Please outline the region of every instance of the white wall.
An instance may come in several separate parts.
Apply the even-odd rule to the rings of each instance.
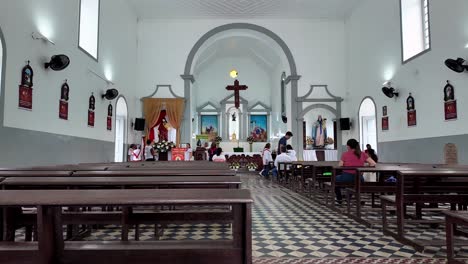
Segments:
[[[208,20],[201,19],[197,20],[141,20],[138,25],[139,32],[138,37],[138,92],[141,97],[152,93],[156,84],[171,84],[177,94],[184,94],[183,80],[179,76],[183,74],[187,57],[194,44],[206,33],[217,26],[237,22],[251,23],[265,27],[280,36],[290,48],[295,59],[298,73],[303,76],[299,82],[300,90],[299,95],[303,95],[307,91],[310,84],[327,83],[332,93],[343,96],[345,88],[346,67],[345,62],[345,44],[344,23],[340,21],[300,20]],[[289,65],[286,71],[289,75]],[[279,84],[279,74],[277,78]]]
[[[238,93],[248,101],[250,106],[259,101],[271,106],[271,94],[272,86],[270,74],[267,70],[256,64],[254,60],[244,57],[239,57],[235,58],[222,58],[203,68],[196,76],[197,89],[192,92],[196,100],[199,107],[208,102],[212,102],[218,105],[221,100],[235,92],[224,89],[228,85],[233,85],[234,80],[229,75],[230,70],[234,68],[238,70],[240,74],[238,78],[241,85],[247,85],[250,87],[246,90]],[[276,90],[279,90],[279,84],[277,84]]]
[[[400,22],[398,1],[376,0],[365,0],[361,6],[355,9],[347,22],[346,28],[347,36],[347,64],[349,84],[344,105],[344,111],[357,120],[360,103],[364,97],[369,96],[373,97],[377,103],[378,136],[379,142],[385,142],[465,134],[468,133],[468,116],[464,113],[468,112],[468,104],[464,101],[468,96],[468,73],[458,74],[448,69],[444,64],[444,60],[451,57],[468,57],[468,50],[464,48],[468,41],[468,1],[462,0],[436,1],[430,1],[431,51],[403,65],[401,61]],[[443,89],[448,79],[454,85],[458,104],[458,121],[444,122]],[[410,91],[414,95],[417,114],[417,126],[408,128],[406,118],[406,99]],[[394,87],[400,90],[400,97],[396,100],[385,97],[381,91],[382,83],[391,79]],[[389,131],[381,132],[382,105],[387,105],[390,125]],[[353,130],[345,135],[344,142],[350,137],[358,138],[358,129],[355,125]]]
[[[136,69],[136,40],[137,20],[125,0],[101,0],[99,63],[78,49],[78,34],[79,0],[60,1],[50,0],[17,0],[15,1],[3,1],[0,5],[0,25],[6,41],[7,53],[4,116],[4,126],[9,127],[105,141],[114,141],[114,133],[106,130],[107,101],[100,100],[99,94],[107,88],[106,83],[87,71],[91,69],[101,74],[111,75],[116,88],[125,96],[129,105],[129,117],[134,117],[136,112],[136,98],[134,93]],[[34,71],[33,111],[18,110],[18,90],[21,69],[29,59]],[[70,86],[69,121],[58,119],[58,108],[61,85],[66,78]],[[70,66],[60,73],[44,69],[42,64],[55,54],[67,54],[71,60]],[[96,120],[94,128],[87,128],[87,117],[88,99],[93,91],[96,97]],[[30,34],[34,31],[39,31],[54,41],[55,45],[32,39]]]

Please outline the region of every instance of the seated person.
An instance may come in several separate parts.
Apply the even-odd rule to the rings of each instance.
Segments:
[[[212,161],[215,162],[226,162],[226,159],[224,155],[222,155],[222,150],[221,148],[217,148],[215,154],[212,158]]]
[[[280,148],[281,154],[276,157],[274,164],[275,166],[272,171],[272,175],[275,177],[278,177],[278,163],[281,162],[292,162],[292,161],[291,157],[287,154],[287,151],[286,146],[281,146]]]
[[[376,165],[375,161],[370,158],[366,153],[362,152],[360,148],[359,143],[356,139],[349,139],[347,142],[347,152],[343,153],[340,161],[338,166],[357,167],[363,167],[367,162],[371,167]],[[341,175],[336,175],[336,183],[343,182],[351,183],[355,181],[356,174],[356,170],[343,170]],[[335,187],[335,190],[337,201],[340,205],[342,202],[342,196],[340,187]],[[363,181],[363,178],[361,174],[361,181]]]
[[[291,157],[292,161],[297,161],[296,151],[292,148],[292,146],[288,144],[286,147],[287,151],[287,154]]]

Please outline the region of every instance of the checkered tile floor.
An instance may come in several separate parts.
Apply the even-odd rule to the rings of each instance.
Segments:
[[[251,190],[255,200],[252,213],[253,228],[252,232],[254,264],[272,263],[305,264],[311,263],[328,264],[337,264],[342,263],[351,264],[358,263],[379,264],[396,263],[401,264],[412,263],[445,264],[445,250],[441,248],[431,248],[423,253],[416,252],[413,248],[400,244],[390,237],[384,236],[380,229],[367,228],[340,214],[328,208],[286,188],[262,179],[257,174],[242,174],[243,188]],[[231,240],[231,229],[229,225],[167,225],[160,240]],[[105,228],[94,230],[86,240],[120,240],[120,228],[116,226],[106,226]],[[155,226],[140,226],[140,240],[155,240]],[[417,235],[432,238],[443,239],[445,234],[442,229],[431,230],[427,229],[422,232],[411,230]],[[468,257],[468,249],[456,252],[464,257]],[[133,237],[135,230],[131,230],[129,237]]]

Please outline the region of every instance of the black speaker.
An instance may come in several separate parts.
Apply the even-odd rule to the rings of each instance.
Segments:
[[[350,130],[350,125],[351,127],[350,120],[349,118],[340,118],[340,130]]]
[[[144,131],[145,125],[145,119],[141,118],[136,118],[135,121],[134,126],[134,130],[139,131]]]

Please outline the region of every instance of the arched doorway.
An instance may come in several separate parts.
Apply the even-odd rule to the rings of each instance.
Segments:
[[[117,101],[116,105],[115,136],[115,155],[114,162],[120,162],[127,161],[126,145],[127,137],[127,130],[128,110],[126,101],[124,97],[120,96]]]
[[[361,148],[364,150],[367,144],[371,145],[373,149],[377,151],[377,133],[376,110],[376,106],[373,99],[369,97],[365,97],[361,103],[359,110],[359,124],[360,138]]]
[[[217,27],[209,31],[205,34],[195,43],[188,56],[185,66],[184,73],[180,76],[184,81],[184,95],[186,103],[184,117],[192,116],[191,112],[192,108],[191,91],[192,85],[195,81],[193,70],[194,61],[197,54],[205,43],[211,38],[217,34],[231,30],[248,30],[260,33],[266,36],[278,44],[279,48],[284,52],[289,68],[289,76],[286,77],[285,84],[290,84],[290,104],[291,113],[290,124],[292,133],[296,134],[299,129],[303,127],[301,122],[300,126],[297,120],[297,111],[293,111],[293,109],[297,109],[297,103],[295,99],[298,95],[298,81],[300,77],[297,73],[295,61],[291,51],[284,41],[276,34],[264,27],[253,24],[245,23],[233,23]],[[183,122],[182,133],[182,141],[189,142],[192,134],[191,131],[192,127],[190,118],[185,118]],[[297,137],[293,137],[292,140],[293,146],[298,146],[299,141]]]

